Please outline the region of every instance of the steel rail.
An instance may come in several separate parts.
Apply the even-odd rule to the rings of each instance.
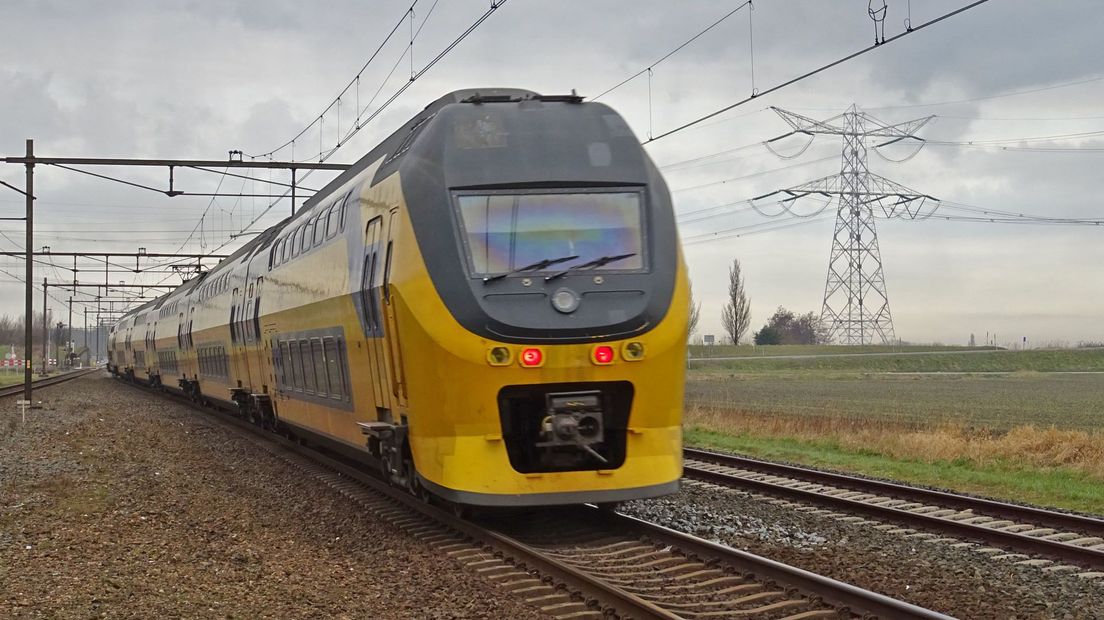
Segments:
[[[264,430],[237,417],[220,407],[206,407],[169,392],[145,391],[204,413],[216,421],[259,440],[272,442],[289,452],[314,462],[356,482],[414,511],[433,519],[443,526],[476,541],[481,542],[521,564],[574,589],[590,600],[603,601],[631,618],[675,620],[679,617],[647,601],[553,558],[547,557],[531,547],[506,535],[485,529],[415,497],[408,493],[389,486],[375,475],[342,459],[338,459],[283,436]],[[138,389],[146,387],[136,383],[125,384]]]
[[[764,578],[795,587],[804,595],[819,597],[833,606],[875,615],[879,617],[906,620],[947,620],[949,616],[821,575],[694,536],[637,518],[617,513],[606,513],[605,517],[611,526],[619,531],[633,531],[698,556],[730,565],[760,578]]]
[[[267,440],[287,451],[318,464],[437,522],[444,527],[489,547],[523,567],[564,584],[587,599],[602,602],[625,617],[676,620],[681,616],[569,564],[548,556],[537,549],[504,533],[485,528],[386,484],[375,473],[356,463],[321,452],[292,439],[262,429],[233,415],[222,407],[205,407],[170,392],[152,392],[158,396],[207,414],[220,423],[262,441]],[[653,540],[662,541],[691,555],[727,563],[739,570],[792,586],[807,596],[816,597],[851,611],[904,620],[947,620],[951,617],[823,576],[631,517],[593,508],[596,516],[609,524],[611,530],[621,532],[630,531]],[[136,388],[144,387],[136,383],[125,383]]]
[[[973,524],[890,506],[868,503],[861,500],[829,495],[819,492],[700,468],[688,463],[684,467],[684,476],[729,487],[740,487],[799,501],[830,506],[849,512],[906,524],[913,527],[938,531],[958,537],[981,540],[987,543],[1034,554],[1055,557],[1078,565],[1099,569],[1104,566],[1104,551],[988,527],[983,524]],[[1104,527],[1104,521],[1090,517],[1067,514],[884,482],[866,479],[687,448],[683,450],[686,458],[770,475],[786,477],[801,481],[880,495],[885,497],[978,511],[978,516],[985,516],[988,511],[995,517],[1021,520],[1096,534]]]
[[[688,448],[684,448],[684,454],[686,458],[746,469],[772,475],[784,476],[816,483],[838,486],[913,501],[929,503],[978,512],[992,516],[1032,522],[1043,526],[1081,531],[1104,538],[1104,519],[1083,515],[1059,512],[1036,507],[1026,506],[884,481],[772,462],[740,456]]]

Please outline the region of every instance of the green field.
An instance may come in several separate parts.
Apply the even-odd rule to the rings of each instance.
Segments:
[[[945,348],[920,354],[877,347],[855,348],[889,355],[850,355],[855,349],[836,347],[757,347],[768,351],[749,353],[750,346],[735,360],[694,360],[688,365],[686,395],[687,444],[722,448],[766,458],[774,458],[1072,509],[1104,512],[1104,349],[956,352]],[[811,355],[817,357],[777,359],[786,355]]]
[[[959,349],[955,352],[944,350],[936,352],[886,350],[890,348],[868,350],[858,355],[838,352],[842,347],[818,347],[806,352],[783,352],[790,347],[779,347],[779,352],[773,352],[774,347],[757,347],[769,351],[761,354],[729,356],[741,359],[713,359],[721,356],[716,354],[706,358],[693,357],[690,363],[692,374],[731,370],[746,372],[761,372],[791,370],[881,372],[1006,372],[1029,371],[1048,372],[1059,371],[1104,372],[1104,349],[1079,349],[1010,351],[999,349],[977,350]],[[786,355],[808,355],[813,357],[793,358],[778,358]]]
[[[812,416],[893,422],[910,426],[934,426],[948,423],[1002,430],[1021,425],[1052,426],[1069,429],[1096,430],[1104,427],[1104,374],[1085,374],[1022,372],[1006,374],[903,374],[795,371],[748,373],[700,373],[691,371],[687,383],[687,405],[787,416]]]
[[[872,345],[854,346],[832,345],[771,345],[767,346],[751,345],[689,345],[690,356],[695,358],[708,357],[752,357],[794,355],[823,355],[880,353],[959,351],[982,350],[1002,350],[996,347],[969,347],[953,345]]]

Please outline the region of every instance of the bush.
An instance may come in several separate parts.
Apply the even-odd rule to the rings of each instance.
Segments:
[[[756,345],[776,345],[782,343],[782,335],[777,329],[768,325],[753,334],[753,340]]]

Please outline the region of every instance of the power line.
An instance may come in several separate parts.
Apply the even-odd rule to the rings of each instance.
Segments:
[[[419,0],[415,0],[396,22],[391,30],[365,62],[357,73],[334,99],[324,108],[322,112],[296,135],[279,146],[265,153],[249,156],[253,158],[260,158],[269,157],[293,144],[313,127],[322,120],[323,116],[330,110],[355,86],[359,97],[359,86],[361,77],[402,25],[412,14]]]
[[[705,233],[683,239],[683,245],[693,245],[715,241],[751,236],[818,222],[830,220],[833,216],[823,216],[817,218],[788,222],[781,224],[773,221],[736,227],[710,233]]]
[[[355,127],[339,140],[336,146],[327,153],[321,154],[320,161],[324,161],[355,135],[369,123],[376,118],[412,85],[463,41],[498,9],[506,4],[508,0],[492,0],[490,8],[481,15],[421,69],[411,75],[410,79],[373,112],[361,121],[361,114],[367,112],[367,106],[363,111],[358,110],[358,121]],[[285,191],[283,195],[267,205],[264,209],[245,226],[240,229],[239,233],[243,232],[251,227],[269,212],[282,198],[287,196],[290,192]],[[236,238],[231,238],[216,247],[213,251],[217,251],[233,242]],[[303,178],[308,178],[310,171]]]
[[[933,107],[973,102],[1017,96],[1070,87],[1104,80],[1104,76],[1094,76],[1094,77],[1063,83],[993,95],[925,103],[915,104],[906,104],[869,108],[873,110],[893,110],[926,107]],[[964,8],[971,8],[970,6]]]
[[[884,111],[943,106],[1005,98],[1072,87],[1104,80],[1104,76],[1093,76],[1093,77],[1028,89],[975,97],[924,103],[875,106],[865,108],[872,111]],[[991,119],[984,117],[969,117],[945,116],[945,118],[952,118],[996,120],[1067,120],[1062,118]],[[813,107],[797,107],[793,109],[818,111],[823,110],[835,110],[846,105],[840,105]],[[1070,117],[1071,120],[1088,120],[1102,117],[1091,116],[1082,118],[1078,117]]]
[[[728,183],[734,181],[744,180],[806,166],[837,158],[836,154],[829,156],[788,165],[777,168],[765,170],[749,174],[682,188],[672,189],[671,193],[681,193]]]
[[[756,98],[773,92],[808,78],[883,46],[987,2],[990,0],[977,0],[965,6],[928,21],[911,29],[860,50],[801,75],[734,103],[673,129],[650,138],[642,143],[647,144],[682,131],[700,123],[744,104]]]
[[[617,84],[603,91],[590,99],[595,101],[609,93],[632,81],[636,78],[648,72],[714,28],[745,7],[751,6],[753,3],[749,0],[741,4],[724,15],[655,61],[645,68],[641,70]]]

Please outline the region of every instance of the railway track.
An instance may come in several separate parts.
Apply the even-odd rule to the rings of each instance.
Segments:
[[[35,380],[32,383],[33,390],[44,387],[61,383],[87,375],[103,369],[99,367],[89,368],[90,369],[76,370],[59,374],[54,376]],[[23,382],[14,385],[0,388],[0,398],[22,394],[24,389]]]
[[[517,596],[555,618],[762,618],[800,620],[819,618],[873,617],[911,619],[946,619],[945,615],[790,566],[636,519],[588,506],[493,515],[473,521],[386,485],[365,466],[258,428],[227,413],[212,410],[171,395],[157,393],[169,400],[202,411],[272,454],[350,498],[368,512],[435,546],[443,553],[492,581],[508,595]]]
[[[727,487],[734,487],[795,501],[825,506],[851,514],[856,514],[955,537],[982,541],[997,548],[984,549],[996,556],[1041,566],[1051,565],[1056,561],[1068,563],[1070,570],[1104,571],[1104,519],[1058,512],[881,481],[687,448],[684,452],[686,477]]]

